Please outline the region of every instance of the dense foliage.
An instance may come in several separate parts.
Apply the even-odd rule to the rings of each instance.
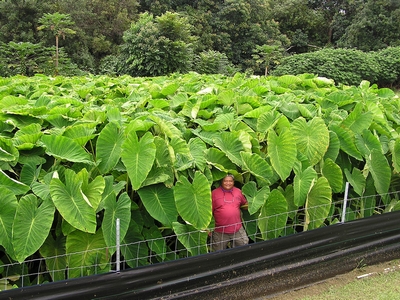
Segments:
[[[400,47],[390,47],[383,50],[375,52],[363,52],[359,50],[343,49],[331,49],[329,48],[319,51],[301,54],[284,58],[273,72],[274,75],[278,75],[291,74],[295,75],[305,73],[312,73],[333,79],[335,82],[350,85],[358,85],[362,80],[366,80],[377,83],[380,86],[396,86],[400,84]]]
[[[360,197],[351,203],[346,214],[351,219],[372,215],[377,204],[388,211],[400,208],[399,201],[385,193],[399,189],[400,151],[399,127],[400,123],[400,102],[392,90],[363,82],[358,86],[335,86],[333,81],[308,74],[292,76],[250,78],[239,73],[232,77],[189,73],[185,75],[174,74],[168,77],[123,77],[115,78],[102,76],[72,77],[20,76],[0,79],[0,161],[1,165],[0,178],[1,205],[0,216],[0,264],[40,257],[53,258],[47,261],[48,277],[34,278],[37,282],[66,279],[66,273],[58,270],[69,269],[68,278],[92,274],[95,270],[88,265],[102,266],[96,273],[109,271],[115,250],[115,219],[121,219],[121,253],[128,263],[140,253],[140,264],[150,263],[144,258],[152,252],[152,262],[172,259],[166,252],[183,249],[207,252],[205,245],[207,233],[213,226],[210,192],[227,172],[233,173],[249,202],[249,210],[242,216],[247,220],[259,220],[245,230],[258,241],[336,223],[342,210],[333,203],[343,197],[345,182],[351,182],[350,198]],[[162,239],[155,243],[138,245],[133,242],[196,231],[199,237],[188,239],[184,238],[171,244]],[[85,256],[78,259],[54,258],[58,256],[85,251]]]
[[[124,74],[152,76],[166,75],[176,71],[211,71],[211,73],[225,72],[231,76],[232,68],[220,68],[221,65],[228,65],[243,72],[260,75],[265,74],[265,70],[271,70],[284,55],[314,51],[326,47],[344,47],[366,51],[377,50],[400,45],[400,2],[391,0],[342,0],[338,1],[300,0],[245,0],[213,1],[207,0],[191,1],[103,0],[65,0],[61,1],[43,0],[14,0],[12,1],[0,1],[0,42],[11,50],[10,42],[21,43],[26,46],[47,48],[54,46],[54,35],[46,31],[40,31],[40,20],[45,16],[53,16],[57,14],[70,16],[74,24],[67,29],[73,30],[74,34],[68,34],[59,40],[59,46],[68,59],[79,68],[75,74],[80,71],[89,72],[93,74]],[[160,19],[169,19],[172,26],[179,29],[185,36],[171,38],[159,24]],[[23,73],[14,73],[19,69],[4,63],[6,56],[0,55],[0,77]],[[149,24],[152,29],[141,28],[146,13],[154,18]],[[197,66],[198,59],[205,56],[213,59],[201,61],[201,66]],[[69,75],[75,68],[67,68],[69,72],[59,71],[63,75]],[[143,33],[139,36],[132,36],[132,30]],[[140,51],[147,50],[145,57],[140,57]],[[38,49],[34,56],[39,56],[44,51]],[[131,43],[138,43],[145,48],[139,49],[137,45]],[[59,66],[65,69],[65,61]],[[48,69],[40,66],[37,70]],[[44,73],[53,76],[58,70],[54,73]],[[57,59],[48,58],[56,63]],[[216,64],[217,58],[222,60]],[[204,65],[209,60],[210,65]]]

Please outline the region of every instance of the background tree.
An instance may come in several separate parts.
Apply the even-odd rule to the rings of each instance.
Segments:
[[[162,16],[156,17],[147,13],[142,14],[137,22],[133,24],[131,28],[124,33],[124,43],[121,48],[121,72],[129,74],[133,76],[156,76],[170,74],[176,72],[185,73],[190,70],[193,59],[193,45],[195,38],[191,33],[191,26],[186,18],[180,16],[176,13],[168,12]]]
[[[53,14],[44,14],[44,16],[39,19],[39,23],[43,25],[38,27],[38,30],[48,29],[52,32],[55,37],[55,47],[56,51],[55,64],[56,74],[58,69],[59,53],[59,37],[62,37],[64,39],[67,34],[75,34],[75,31],[68,27],[74,24],[74,23],[71,19],[70,15],[66,14],[55,13]]]
[[[357,12],[352,22],[345,30],[345,32],[338,42],[338,47],[356,48],[365,51],[374,51],[385,48],[389,46],[396,46],[400,45],[400,2],[396,0],[368,0]]]

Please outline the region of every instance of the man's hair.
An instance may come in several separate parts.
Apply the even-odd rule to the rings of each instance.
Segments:
[[[223,179],[227,178],[225,177],[230,177],[234,180],[235,180],[234,175],[230,174],[227,174]]]

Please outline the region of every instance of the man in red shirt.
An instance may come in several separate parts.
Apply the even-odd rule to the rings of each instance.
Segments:
[[[220,187],[217,188],[212,191],[212,210],[215,221],[215,228],[212,234],[211,239],[212,250],[215,251],[226,249],[229,242],[231,242],[231,247],[234,247],[248,244],[248,238],[245,230],[242,225],[240,208],[247,209],[248,202],[240,189],[234,186],[234,175],[228,174],[222,179]]]

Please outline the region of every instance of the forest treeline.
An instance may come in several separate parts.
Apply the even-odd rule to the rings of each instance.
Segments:
[[[159,1],[139,0],[0,0],[0,76],[44,74],[79,75],[87,73],[114,75],[128,74],[134,76],[155,76],[194,71],[201,73],[221,73],[230,75],[238,71],[257,75],[285,73],[299,73],[298,68],[308,73],[310,68],[315,67],[314,73],[322,72],[324,76],[330,76],[316,65],[306,66],[311,57],[299,56],[300,62],[292,63],[294,54],[314,55],[313,62],[323,59],[332,59],[331,55],[338,53],[343,65],[357,57],[367,78],[362,74],[348,76],[339,80],[351,84],[360,77],[387,85],[397,84],[400,71],[398,54],[400,43],[400,2],[396,0],[168,0]],[[381,82],[385,77],[396,78]],[[328,50],[341,52],[319,52]],[[335,67],[340,64],[330,62]]]

